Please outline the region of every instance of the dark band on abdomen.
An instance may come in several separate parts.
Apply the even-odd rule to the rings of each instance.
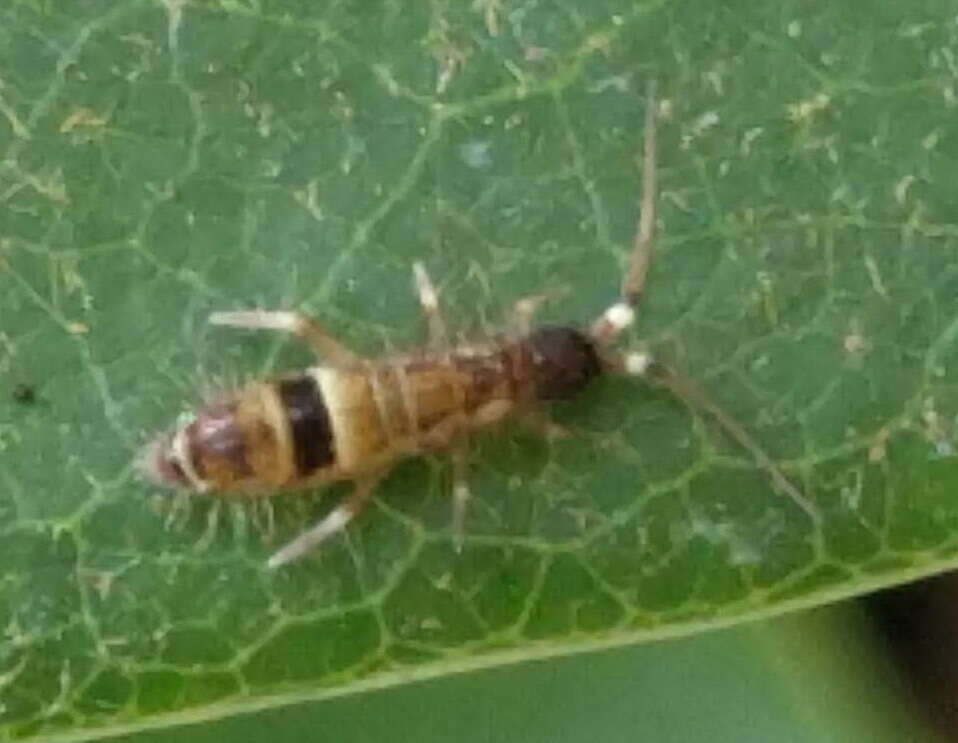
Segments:
[[[294,456],[297,472],[301,476],[305,476],[322,467],[332,464],[335,459],[333,433],[329,415],[320,389],[315,379],[310,374],[282,380],[277,383],[277,390],[289,420]]]

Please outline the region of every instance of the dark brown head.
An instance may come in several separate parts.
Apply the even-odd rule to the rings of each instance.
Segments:
[[[532,359],[532,370],[535,398],[544,401],[569,399],[577,394],[602,372],[602,366],[593,341],[585,334],[573,328],[548,326],[534,330],[526,340]]]

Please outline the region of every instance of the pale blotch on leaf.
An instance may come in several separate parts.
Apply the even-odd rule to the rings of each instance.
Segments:
[[[473,168],[480,169],[488,168],[492,164],[491,151],[491,142],[487,140],[473,140],[459,146],[458,150],[461,158],[466,164]]]

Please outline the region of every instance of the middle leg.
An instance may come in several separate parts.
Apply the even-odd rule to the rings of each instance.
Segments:
[[[524,426],[533,432],[538,434],[550,441],[554,441],[560,439],[569,438],[572,434],[570,430],[552,420],[548,413],[538,408],[531,408],[522,412],[517,419],[519,424]]]
[[[451,451],[453,471],[453,506],[452,525],[454,550],[458,553],[462,551],[465,533],[465,521],[468,504],[471,497],[471,492],[468,482],[469,439],[463,434],[455,442]]]

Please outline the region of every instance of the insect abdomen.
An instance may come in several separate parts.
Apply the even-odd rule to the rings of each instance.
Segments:
[[[148,457],[146,471],[159,481],[203,492],[265,494],[350,478],[388,466],[394,459],[426,449],[442,448],[463,428],[480,427],[504,417],[511,409],[517,393],[515,361],[507,349],[493,348],[483,350],[465,349],[442,358],[430,356],[392,360],[355,368],[316,366],[298,374],[255,383],[200,410],[190,423],[156,443]]]
[[[331,367],[317,367],[310,371],[319,385],[330,421],[336,469],[345,477],[380,467],[403,455],[445,446],[450,438],[465,427],[484,425],[500,418],[510,410],[516,394],[510,353],[500,347],[480,352],[454,351],[447,357],[434,356],[394,359],[353,370]]]
[[[317,472],[334,466],[336,461],[334,436],[322,391],[313,375],[307,372],[250,385],[242,390],[218,422],[211,418],[209,409],[200,411],[196,420],[186,429],[200,478],[206,478],[212,490],[262,491],[294,486],[298,481],[315,476]]]
[[[327,406],[320,386],[312,372],[295,377],[276,381],[276,390],[288,423],[293,468],[297,479],[312,476],[318,470],[332,466],[336,460],[332,426]]]
[[[199,410],[190,422],[154,443],[147,451],[143,463],[146,473],[159,482],[201,492],[266,493],[293,486],[305,479],[336,467],[335,440],[322,391],[313,374],[306,373],[254,383]]]

